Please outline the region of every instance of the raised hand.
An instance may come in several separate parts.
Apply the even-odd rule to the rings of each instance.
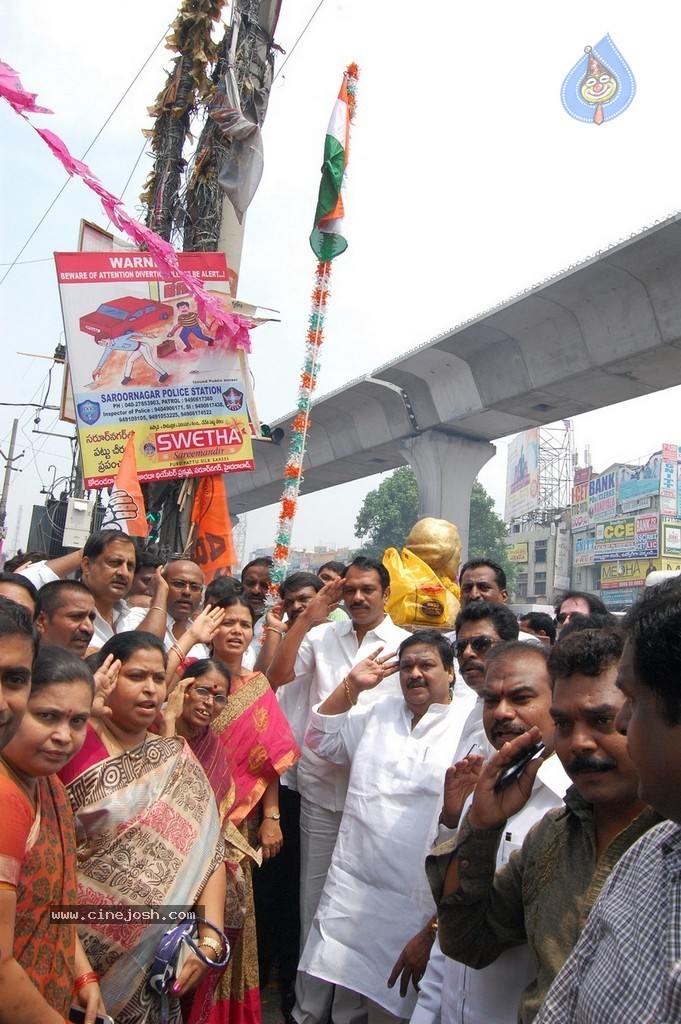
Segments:
[[[122,662],[118,659],[114,659],[114,655],[110,653],[94,674],[95,689],[92,707],[92,716],[100,718],[110,717],[112,713],[106,702],[115,688]]]
[[[343,578],[337,578],[325,584],[315,595],[301,614],[310,626],[325,622],[328,618],[329,613],[337,607],[343,593],[344,582]]]
[[[176,735],[175,723],[182,713],[184,708],[184,699],[186,691],[189,685],[195,681],[193,677],[185,677],[179,680],[168,697],[163,713],[163,721],[161,727],[161,735],[166,736],[172,736]]]
[[[467,798],[475,789],[484,761],[484,757],[480,755],[469,755],[446,770],[445,777],[442,812],[439,820],[448,828],[454,828],[458,826],[462,810]]]
[[[225,609],[218,606],[213,606],[207,605],[193,620],[187,632],[190,633],[190,637],[197,643],[209,644],[215,632],[223,621],[226,614]]]
[[[380,684],[384,679],[397,671],[399,666],[394,651],[382,656],[383,647],[381,646],[369,656],[356,664],[347,676],[348,685],[356,692],[371,689]]]
[[[265,616],[265,628],[270,628],[285,633],[288,629],[288,623],[283,621],[283,601],[279,601],[268,609]]]
[[[468,814],[468,822],[473,829],[490,829],[498,827],[524,807],[530,797],[534,780],[542,762],[539,756],[529,762],[519,777],[502,790],[496,792],[494,787],[503,771],[527,749],[541,740],[541,731],[535,726],[528,731],[505,743],[481,768],[471,808]]]

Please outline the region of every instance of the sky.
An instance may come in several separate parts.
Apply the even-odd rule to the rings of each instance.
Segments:
[[[664,0],[558,4],[525,0],[474,5],[433,0],[427,10],[399,0],[284,0],[276,40],[282,49],[264,128],[265,172],[247,217],[238,296],[281,311],[281,322],[256,329],[251,360],[260,419],[268,423],[295,408],[315,263],[307,240],[316,201],[325,129],[345,66],[355,60],[361,68],[347,192],[349,249],[334,264],[318,390],[320,396],[681,208],[677,152],[678,93],[677,43],[681,30],[681,8]],[[68,181],[61,167],[29,125],[4,104],[0,108],[4,155],[1,170],[0,309],[4,338],[0,394],[0,449],[7,455],[13,417],[18,416],[22,474],[13,474],[8,503],[8,550],[25,542],[32,505],[45,501],[40,491],[71,471],[69,428],[46,410],[34,425],[35,408],[45,394],[51,356],[63,333],[52,252],[76,249],[80,218],[107,224],[96,198],[80,181]],[[34,120],[60,135],[75,156],[84,158],[109,191],[124,196],[129,213],[140,217],[139,195],[150,165],[141,129],[152,125],[146,111],[162,88],[172,55],[161,43],[178,9],[178,0],[119,0],[105,26],[86,0],[36,0],[31,4],[4,4],[0,16],[1,59],[19,71],[24,87],[55,115]],[[595,469],[645,458],[665,441],[681,442],[678,388],[574,418],[574,434],[579,453],[589,444]],[[623,115],[598,127],[569,118],[560,104],[560,84],[588,45],[596,44],[608,32],[637,79],[637,96]],[[353,544],[354,522],[364,496],[380,476],[302,498],[292,540],[296,547]],[[248,514],[247,551],[274,542],[277,506]],[[507,437],[479,476],[503,514]],[[48,405],[59,403],[61,368],[53,367]]]

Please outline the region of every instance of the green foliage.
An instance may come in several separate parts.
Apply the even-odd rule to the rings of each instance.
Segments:
[[[471,492],[468,558],[486,557],[498,562],[505,570],[508,581],[508,590],[512,591],[515,578],[515,566],[509,561],[506,545],[508,534],[507,526],[494,510],[492,499],[480,483],[475,481]]]
[[[419,498],[417,482],[412,469],[407,465],[397,470],[366,496],[355,523],[355,536],[365,541],[359,552],[369,557],[381,558],[387,547],[402,548],[409,531],[419,517]],[[509,562],[505,542],[509,532],[502,519],[494,512],[493,501],[481,484],[476,481],[473,486],[470,505],[469,558],[488,557],[501,564],[507,574],[510,590],[514,577],[514,566]]]
[[[402,548],[411,528],[418,518],[419,496],[417,483],[412,469],[408,466],[398,468],[390,477],[382,481],[378,488],[368,493],[363,503],[355,523],[355,536],[366,541],[358,552],[368,557],[381,558],[386,548],[391,547]]]

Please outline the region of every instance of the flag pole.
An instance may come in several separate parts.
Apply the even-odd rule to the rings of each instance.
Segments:
[[[291,434],[284,475],[284,488],[281,499],[274,550],[270,589],[267,603],[271,605],[277,600],[279,583],[285,578],[289,563],[292,532],[303,478],[302,472],[311,421],[310,413],[319,367],[319,352],[324,340],[324,325],[327,307],[332,259],[346,249],[346,243],[340,232],[344,210],[342,194],[348,160],[350,125],[354,119],[359,68],[352,63],[345,71],[340,93],[330,122],[325,149],[322,180],[311,242],[313,249],[318,257],[297,404],[298,411],[291,425]],[[340,117],[345,117],[343,132],[339,132]]]

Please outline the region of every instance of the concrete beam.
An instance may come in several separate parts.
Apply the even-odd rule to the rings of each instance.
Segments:
[[[478,441],[434,430],[406,439],[400,449],[405,459],[413,469],[418,483],[420,499],[419,513],[420,517],[430,516],[446,520],[457,526],[462,544],[462,562],[466,560],[468,547],[470,498],[473,484],[481,468],[496,452],[495,446],[487,441]]]

